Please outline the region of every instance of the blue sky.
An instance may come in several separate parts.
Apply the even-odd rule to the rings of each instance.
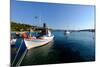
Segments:
[[[33,25],[42,26],[43,23],[45,22],[49,28],[58,29],[69,29],[73,30],[76,29],[74,30],[81,29],[94,29],[95,19],[95,6],[91,5],[92,6],[88,5],[80,5],[64,4],[55,4],[51,3],[53,4],[47,3],[31,2],[26,2],[11,0],[11,21],[16,21],[14,22],[29,24]],[[38,16],[37,17],[37,18],[34,17]]]

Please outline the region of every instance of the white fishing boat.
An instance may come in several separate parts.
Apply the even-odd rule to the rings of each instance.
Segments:
[[[51,36],[44,36],[38,39],[28,40],[30,39],[24,39],[25,44],[28,50],[29,49],[37,47],[42,46],[47,44],[53,40],[54,36],[53,35]]]
[[[41,36],[37,38],[34,36],[33,37],[24,39],[25,44],[27,48],[28,49],[29,49],[41,46],[45,45],[52,41],[54,37],[54,34],[53,36],[49,30],[45,28],[45,24],[43,30],[44,32],[44,29],[47,33],[46,34]]]

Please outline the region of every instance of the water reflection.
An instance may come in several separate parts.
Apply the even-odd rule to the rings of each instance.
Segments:
[[[52,46],[54,43],[54,41],[52,41],[47,44],[43,46],[35,48],[28,50],[28,53],[27,51],[26,55],[23,60],[21,64],[22,65],[28,64],[27,65],[32,64],[39,64],[47,61],[44,61],[48,59],[49,58],[47,58],[49,53],[52,48]],[[26,60],[28,61],[25,61]],[[29,62],[30,63],[28,63],[28,62]]]
[[[46,56],[51,48],[51,46],[52,46],[54,42],[53,41],[49,43],[41,47],[41,46],[36,48],[30,49],[27,54],[27,57],[29,57],[33,54],[35,53],[33,52],[37,52],[34,54],[40,54],[40,53],[45,56]]]

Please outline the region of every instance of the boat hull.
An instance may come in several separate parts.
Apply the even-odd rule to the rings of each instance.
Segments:
[[[30,40],[24,39],[25,44],[27,48],[28,49],[29,49],[41,46],[45,45],[53,40],[54,36],[50,36],[52,37],[47,37],[44,39],[38,39]]]

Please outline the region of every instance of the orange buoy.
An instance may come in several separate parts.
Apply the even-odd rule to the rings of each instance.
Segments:
[[[27,34],[25,32],[23,33],[22,34],[22,38],[27,38]]]

